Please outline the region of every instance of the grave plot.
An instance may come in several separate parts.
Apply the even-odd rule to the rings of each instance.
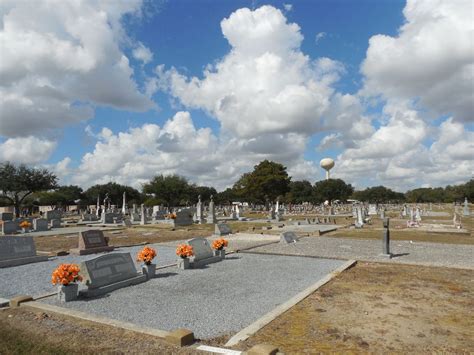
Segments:
[[[278,306],[312,285],[343,264],[345,261],[297,257],[265,255],[233,254],[227,256],[224,261],[208,265],[199,269],[181,270],[175,267],[158,270],[155,277],[144,283],[116,290],[102,297],[63,303],[59,303],[54,296],[40,301],[63,307],[75,309],[80,311],[136,324],[169,331],[180,328],[191,329],[197,338],[205,339],[225,335],[235,334]]]
[[[78,256],[69,255],[67,256],[50,258],[49,261],[45,261],[38,263],[18,266],[5,268],[0,268],[0,298],[10,298],[21,294],[34,296],[38,296],[56,291],[56,287],[51,284],[51,274],[56,267],[62,263],[72,263],[79,264],[84,261],[93,259],[102,254],[90,254],[92,255]],[[157,251],[157,258],[153,261],[159,266],[163,266],[176,262],[175,248],[163,246],[159,245],[152,245]],[[137,270],[141,270],[140,263],[135,260],[137,254],[144,246],[136,246],[138,247],[118,248],[110,253],[130,253],[135,263]]]

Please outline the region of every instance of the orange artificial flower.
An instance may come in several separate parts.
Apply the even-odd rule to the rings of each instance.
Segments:
[[[146,264],[148,265],[152,263],[153,258],[155,258],[157,254],[155,250],[153,248],[146,246],[137,254],[137,261],[142,261]]]
[[[228,246],[228,241],[226,239],[222,238],[215,240],[212,244],[212,248],[216,250],[222,250],[223,248]]]
[[[61,264],[53,271],[51,281],[53,285],[59,284],[67,286],[70,283],[78,281],[82,281],[82,276],[79,275],[80,268],[75,264]]]
[[[26,221],[23,221],[18,225],[22,228],[27,228],[31,227],[31,223],[25,220]]]
[[[190,257],[194,255],[193,247],[189,245],[185,244],[179,244],[176,250],[176,254],[182,258],[185,258]]]

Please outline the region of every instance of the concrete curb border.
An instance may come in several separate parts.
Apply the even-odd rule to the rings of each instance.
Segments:
[[[192,344],[194,341],[194,336],[192,332],[181,329],[176,331],[171,332],[144,326],[142,326],[131,323],[94,315],[79,311],[38,302],[34,301],[21,303],[20,307],[36,311],[50,312],[66,316],[80,319],[127,330],[143,334],[151,335],[162,339],[174,345],[183,346]]]
[[[339,267],[314,284],[293,297],[291,299],[280,305],[253,323],[240,331],[229,339],[225,345],[230,347],[235,345],[242,341],[247,339],[266,325],[304,299],[331,280],[339,274],[358,262],[355,260],[350,260]]]

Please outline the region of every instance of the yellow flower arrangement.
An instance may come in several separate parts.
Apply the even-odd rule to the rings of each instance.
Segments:
[[[61,264],[53,271],[51,280],[53,285],[59,284],[66,286],[70,283],[78,281],[82,281],[82,276],[79,275],[80,268],[75,264]]]
[[[137,261],[142,261],[146,264],[148,265],[152,263],[153,258],[155,258],[157,254],[155,250],[153,248],[146,246],[137,254]]]
[[[212,244],[212,248],[216,250],[222,250],[223,248],[228,246],[228,241],[226,239],[222,238],[215,240]]]
[[[193,247],[189,245],[185,244],[179,244],[176,250],[176,254],[180,257],[184,259],[185,258],[190,257],[194,255]]]

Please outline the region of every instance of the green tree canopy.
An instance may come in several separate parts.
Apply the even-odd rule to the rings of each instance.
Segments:
[[[300,181],[291,181],[289,186],[290,191],[286,195],[285,199],[287,202],[300,204],[304,202],[309,202],[313,201],[313,187],[310,182],[306,180]]]
[[[316,182],[313,188],[313,194],[315,202],[319,203],[323,202],[327,200],[331,202],[337,200],[346,201],[353,193],[354,189],[350,184],[346,184],[343,180],[339,179],[330,179]]]
[[[0,164],[0,198],[12,204],[15,208],[17,216],[19,216],[21,206],[26,197],[36,192],[53,189],[57,187],[57,177],[46,169],[42,169],[30,168],[25,165],[16,166],[9,162]]]
[[[194,195],[197,197],[196,193],[185,178],[177,175],[171,175],[167,176],[159,175],[153,178],[150,182],[143,185],[143,192],[146,194],[152,195],[159,201],[169,207],[184,205],[190,203]]]
[[[98,184],[91,187],[84,192],[85,199],[89,205],[93,205],[97,203],[97,197],[100,196],[100,203],[102,204],[106,194],[108,192],[111,204],[118,206],[122,206],[123,197],[123,193],[126,192],[127,206],[134,203],[138,204],[142,202],[142,197],[139,191],[129,186],[122,185],[112,182],[105,184]]]
[[[49,205],[53,207],[62,206],[72,205],[76,204],[76,201],[83,199],[83,191],[81,187],[72,185],[67,186],[61,186],[53,191],[40,192],[35,194],[36,199],[40,205]]]
[[[377,203],[404,201],[406,196],[402,193],[396,192],[390,189],[383,186],[377,186],[375,187],[370,187],[360,191],[355,191],[352,196],[355,199],[361,201]]]
[[[289,185],[291,180],[286,170],[287,168],[281,164],[266,160],[264,160],[254,167],[254,171],[242,175],[240,179],[234,184],[233,188],[237,196],[238,196],[250,202],[265,203],[267,200],[274,201],[280,196],[284,196],[289,190]]]
[[[212,195],[215,199],[217,195],[217,192],[215,188],[206,186],[198,186],[192,185],[190,186],[191,196],[191,202],[196,204],[198,200],[198,196],[201,195],[201,200],[202,202],[206,202],[210,201],[210,196]]]

